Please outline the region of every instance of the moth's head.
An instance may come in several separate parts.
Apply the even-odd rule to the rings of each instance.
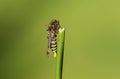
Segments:
[[[52,20],[50,23],[50,26],[51,24],[52,28],[57,29],[61,28],[60,27],[59,21],[57,20]]]

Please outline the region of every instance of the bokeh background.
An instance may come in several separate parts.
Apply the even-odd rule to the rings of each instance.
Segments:
[[[47,31],[46,31],[48,23],[53,19],[56,19],[60,21],[61,26],[65,27],[66,29],[65,49],[64,60],[63,79],[120,79],[120,0],[0,0],[0,79],[55,79],[55,73],[56,59],[54,59],[52,53],[49,59],[46,55],[47,45]]]

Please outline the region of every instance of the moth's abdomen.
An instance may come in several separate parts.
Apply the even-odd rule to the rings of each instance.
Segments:
[[[56,39],[52,39],[54,40],[51,39],[51,46],[52,51],[55,51],[57,48],[57,43]]]
[[[54,56],[57,52],[57,41],[56,37],[55,37],[51,39],[51,49],[54,54]]]

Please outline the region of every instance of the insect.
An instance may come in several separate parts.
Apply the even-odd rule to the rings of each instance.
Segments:
[[[48,37],[47,35],[48,41],[48,45],[47,54],[49,57],[51,49],[55,58],[56,57],[57,51],[57,36],[59,28],[61,28],[61,27],[58,20],[51,20],[53,21],[49,21],[51,22],[49,23],[47,31],[48,31]]]

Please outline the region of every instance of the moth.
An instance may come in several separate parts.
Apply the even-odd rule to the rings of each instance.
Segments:
[[[47,35],[48,41],[47,55],[49,56],[51,51],[53,52],[54,57],[56,57],[57,51],[57,37],[58,31],[61,27],[58,20],[51,20],[53,21],[49,21],[51,22],[49,23],[47,31],[48,31],[48,37]]]

